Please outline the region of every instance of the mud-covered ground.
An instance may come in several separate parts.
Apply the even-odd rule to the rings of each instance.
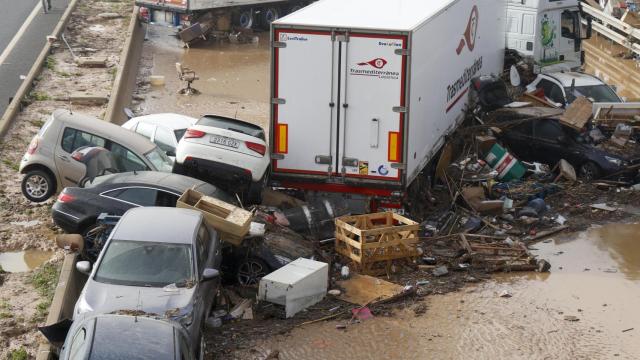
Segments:
[[[104,116],[106,105],[71,105],[65,100],[69,95],[78,94],[109,96],[133,7],[132,1],[119,1],[81,0],[73,14],[65,31],[65,36],[76,55],[107,57],[107,68],[81,68],[76,65],[71,54],[62,42],[57,43],[52,55],[48,58],[45,66],[21,113],[16,118],[13,125],[0,144],[0,252],[14,251],[28,249],[55,250],[54,236],[58,231],[51,221],[50,209],[55,198],[40,204],[31,203],[22,196],[20,186],[22,176],[17,172],[20,161],[31,139],[44,123],[52,111],[58,108],[71,108],[75,111],[100,117]],[[0,358],[4,359],[13,351],[22,347],[33,357],[42,339],[37,333],[36,326],[43,323],[48,309],[40,303],[46,304],[47,293],[38,291],[33,283],[34,272],[3,274],[4,284],[0,284]],[[58,250],[48,262],[58,264],[64,255]],[[97,16],[102,13],[118,13],[120,18],[107,19]],[[35,220],[35,225],[24,223]]]

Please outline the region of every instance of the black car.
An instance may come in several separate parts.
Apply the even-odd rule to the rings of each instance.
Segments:
[[[208,183],[178,174],[150,171],[138,171],[96,177],[92,183],[83,188],[77,187],[68,187],[61,192],[52,208],[52,216],[55,223],[66,232],[84,234],[94,225],[99,214],[106,213],[113,215],[123,215],[129,208],[144,206],[152,206],[175,207],[178,199],[184,191],[191,188],[212,197],[231,203],[237,203],[232,197],[223,191]]]
[[[63,360],[84,359],[153,359],[157,360],[170,359],[203,359],[203,354],[196,354],[192,347],[188,334],[184,328],[176,322],[172,321],[157,319],[142,315],[130,315],[105,314],[101,315],[91,315],[79,320],[74,321],[66,336],[59,358]]]
[[[553,118],[540,118],[528,120],[513,120],[513,124],[502,124],[503,128],[500,138],[518,159],[526,161],[533,161],[545,163],[553,167],[562,159],[566,160],[576,169],[578,176],[586,180],[591,180],[616,173],[623,172],[627,166],[637,161],[604,150],[597,147],[588,135],[581,133]]]

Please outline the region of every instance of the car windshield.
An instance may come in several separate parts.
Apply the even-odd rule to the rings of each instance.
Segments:
[[[620,102],[621,100],[613,90],[609,86],[605,85],[594,85],[590,86],[578,86],[574,87],[574,91],[572,92],[570,87],[564,88],[567,95],[567,99],[569,103],[573,102],[578,96],[584,96],[594,102]]]
[[[159,243],[134,241],[112,240],[106,249],[95,275],[94,280],[103,283],[133,286],[162,287],[174,283],[178,286],[186,286],[193,281],[193,267],[191,246],[187,244]]]
[[[262,128],[256,125],[251,124],[243,121],[221,117],[219,117],[208,115],[210,116],[205,116],[198,120],[197,125],[211,126],[249,135],[260,139],[265,141],[265,134]]]
[[[144,155],[153,165],[157,171],[172,172],[173,168],[173,163],[171,159],[161,150],[157,146],[151,151]]]
[[[175,137],[177,141],[180,141],[186,132],[187,130],[186,128],[184,129],[178,129],[174,130]]]

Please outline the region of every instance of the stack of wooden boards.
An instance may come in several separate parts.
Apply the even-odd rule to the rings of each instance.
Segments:
[[[218,231],[221,240],[225,241],[237,246],[241,245],[244,238],[249,232],[253,214],[250,212],[220,200],[203,194],[193,189],[187,189],[178,200],[176,206],[180,208],[186,208],[200,211],[203,215],[207,224],[214,228]]]

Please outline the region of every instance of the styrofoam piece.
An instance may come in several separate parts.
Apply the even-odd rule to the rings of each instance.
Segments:
[[[262,278],[259,285],[258,299],[285,306],[286,317],[290,318],[300,311],[318,302],[323,299],[327,292],[328,274],[328,264],[303,258],[300,258],[292,262]]]

